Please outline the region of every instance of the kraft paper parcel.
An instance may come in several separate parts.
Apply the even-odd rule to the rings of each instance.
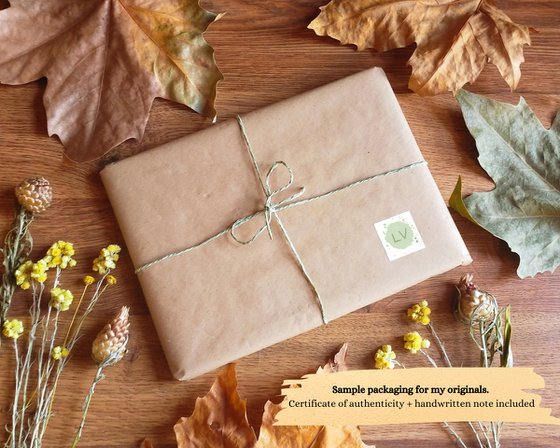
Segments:
[[[241,117],[262,177],[276,161],[283,161],[293,171],[294,179],[290,187],[273,198],[276,204],[305,188],[300,199],[313,197],[379,174],[390,173],[301,205],[277,210],[269,224],[273,239],[264,230],[251,244],[240,245],[228,232],[188,252],[156,263],[137,273],[172,374],[179,380],[190,379],[239,358],[324,324],[313,286],[320,295],[326,318],[330,321],[436,275],[472,261],[419,150],[383,71],[376,67]],[[136,269],[167,255],[192,247],[229,228],[235,221],[263,210],[266,200],[237,120],[230,120],[106,167],[100,173]],[[240,239],[250,239],[266,220],[264,212],[235,230]],[[287,184],[287,170],[276,170],[270,177],[272,190]],[[277,221],[281,222],[306,271],[307,279]]]

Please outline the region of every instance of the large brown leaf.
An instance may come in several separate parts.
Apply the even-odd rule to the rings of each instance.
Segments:
[[[530,43],[529,28],[516,24],[490,0],[334,0],[320,9],[321,13],[308,26],[319,35],[327,35],[338,40],[343,44],[355,44],[359,50],[371,48],[381,51],[404,47],[416,42],[417,47],[409,61],[413,71],[408,86],[420,95],[432,95],[449,91],[456,93],[465,83],[475,81],[488,61],[496,65],[510,88],[515,89],[521,77],[520,64],[524,61],[523,46]]]
[[[234,365],[230,364],[220,372],[208,394],[202,398],[197,398],[194,411],[190,417],[181,418],[174,428],[179,448],[221,447],[226,448],[249,448],[255,446],[256,436],[247,419],[246,408],[246,401],[241,399],[237,391],[237,379]]]
[[[217,82],[223,78],[214,61],[213,50],[201,35],[218,16],[201,8],[196,0],[11,0],[11,7],[0,12],[0,82],[8,84],[24,84],[43,77],[49,78],[43,101],[47,114],[49,135],[58,135],[65,146],[69,157],[78,161],[94,159],[129,138],[142,139],[153,99],[160,97],[181,103],[208,117],[215,118],[214,102]]]

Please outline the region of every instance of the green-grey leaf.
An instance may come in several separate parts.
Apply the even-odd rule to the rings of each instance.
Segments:
[[[495,182],[496,188],[489,192],[476,192],[464,200],[465,206],[474,220],[488,231],[507,242],[511,249],[520,255],[520,264],[516,273],[522,278],[535,275],[540,272],[553,271],[560,265],[560,113],[556,118],[550,130],[545,129],[522,97],[517,106],[499,102],[462,90],[457,96],[466,124],[476,141],[480,164]]]

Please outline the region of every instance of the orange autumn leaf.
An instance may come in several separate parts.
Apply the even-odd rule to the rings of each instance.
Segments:
[[[179,448],[221,447],[226,448],[248,448],[253,447],[256,441],[256,436],[247,419],[246,406],[246,401],[241,399],[237,391],[237,382],[235,366],[231,364],[222,369],[210,390],[204,398],[197,398],[192,416],[181,418],[174,427]]]
[[[154,448],[154,445],[147,439],[145,439],[141,442],[140,447],[141,448]]]
[[[207,395],[196,400],[195,408],[191,416],[181,418],[174,428],[179,448],[221,447],[226,448],[374,448],[361,442],[360,429],[354,426],[340,427],[305,426],[273,426],[275,416],[282,407],[269,401],[266,403],[258,442],[253,430],[248,423],[245,402],[238,396],[235,366],[231,363],[220,372]],[[317,373],[330,373],[347,370],[346,357],[348,345],[344,344],[336,355],[324,366],[319,368]],[[151,442],[144,440],[139,448],[153,448]]]
[[[281,404],[275,404],[268,400],[265,406],[259,437],[256,448],[358,448],[369,447],[362,442],[360,429],[356,426],[335,427],[323,426],[273,426],[276,414],[282,409]],[[327,374],[347,370],[346,358],[348,345],[346,342],[334,357],[324,366],[317,370],[317,374]]]
[[[359,50],[371,48],[381,51],[404,47],[416,42],[417,47],[409,61],[413,69],[408,87],[420,95],[432,95],[450,91],[455,93],[468,82],[474,83],[488,61],[494,64],[511,89],[516,89],[521,75],[520,66],[523,61],[523,45],[530,45],[529,28],[515,23],[490,0],[334,0],[320,9],[320,13],[309,25],[319,36],[327,35],[338,40],[343,44],[355,44]]]
[[[327,426],[273,426],[276,414],[281,410],[281,405],[268,401],[265,406],[265,410],[259,437],[256,448],[365,448],[374,448],[373,445],[366,445],[362,442],[360,429],[356,426],[333,427]]]
[[[98,158],[113,147],[130,138],[142,139],[154,97],[160,97],[186,105],[204,116],[215,118],[214,102],[217,82],[223,78],[215,63],[213,51],[203,37],[203,33],[218,16],[201,8],[196,0],[50,0],[46,1],[10,0],[10,7],[0,12],[0,83],[16,85],[24,84],[46,76],[48,81],[44,97],[49,135],[58,135],[71,159],[82,161]]]

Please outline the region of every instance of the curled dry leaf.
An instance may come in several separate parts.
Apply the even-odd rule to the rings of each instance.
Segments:
[[[333,359],[328,361],[323,367],[319,367],[316,373],[331,373],[348,370],[348,367],[346,363],[346,360],[348,348],[348,343],[344,343],[337,353],[334,355]]]
[[[408,86],[419,95],[432,95],[449,91],[456,93],[467,82],[474,82],[488,61],[496,65],[511,89],[515,89],[521,77],[520,64],[524,61],[523,46],[530,44],[529,28],[515,23],[490,0],[333,0],[321,9],[320,15],[308,25],[319,35],[327,35],[338,40],[343,44],[355,44],[359,50],[371,48],[381,51],[404,47],[416,42],[417,47],[409,61],[413,71]]]
[[[49,78],[43,100],[47,114],[49,136],[57,134],[67,149],[67,156],[79,162],[99,157],[112,148],[130,138],[142,139],[153,99],[159,97],[187,105],[195,111],[211,118],[215,117],[214,103],[217,82],[223,77],[215,64],[213,50],[201,35],[218,16],[201,8],[196,0],[52,0],[46,1],[10,0],[10,7],[0,12],[0,82],[8,84],[24,84],[43,77]]]
[[[181,418],[174,428],[179,448],[220,447],[254,447],[256,436],[247,419],[246,406],[246,401],[241,399],[237,391],[237,382],[235,366],[231,363],[221,371],[207,395],[202,398],[197,398],[192,416]]]

